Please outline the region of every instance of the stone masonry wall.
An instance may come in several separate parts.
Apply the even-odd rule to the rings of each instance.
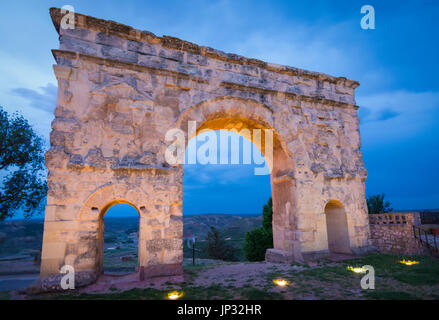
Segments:
[[[425,254],[426,250],[414,236],[413,226],[420,226],[420,217],[418,212],[412,212],[410,213],[374,214],[369,216],[370,222],[371,239],[372,245],[378,248],[383,253],[406,254]]]

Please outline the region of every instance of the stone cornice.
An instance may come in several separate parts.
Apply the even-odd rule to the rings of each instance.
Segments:
[[[52,54],[57,62],[60,57],[72,60],[79,59],[92,62],[101,65],[124,68],[135,71],[142,71],[149,70],[161,75],[172,76],[176,78],[187,79],[197,82],[202,83],[208,83],[208,81],[199,77],[184,73],[156,67],[151,66],[141,65],[134,63],[127,62],[105,58],[88,55],[70,51],[62,50],[52,50]]]
[[[131,27],[108,20],[99,19],[93,17],[75,13],[75,23],[76,27],[98,31],[113,35],[130,40],[159,44],[166,48],[198,54],[206,57],[238,64],[245,65],[254,66],[278,73],[324,81],[337,84],[354,89],[359,86],[359,82],[342,77],[336,77],[321,73],[309,71],[297,68],[269,63],[256,59],[248,58],[235,54],[226,53],[209,47],[202,46],[170,36],[164,36],[160,37],[150,32],[138,30]],[[59,34],[60,23],[63,16],[59,8],[50,8],[50,13],[53,23]]]
[[[160,74],[177,78],[190,80],[195,82],[208,84],[210,82],[203,78],[184,73],[151,66],[140,65],[135,63],[126,62],[93,56],[70,51],[60,50],[52,50],[55,60],[62,58],[73,60],[78,59],[89,61],[101,65],[125,68],[132,70],[141,72],[147,70]],[[289,92],[273,90],[223,81],[219,84],[226,88],[235,90],[259,92],[265,94],[275,94],[279,93],[284,94],[288,98],[309,102],[317,103],[339,107],[346,108],[351,108],[358,109],[359,107],[353,104],[324,98],[301,95]]]
[[[221,82],[220,85],[226,88],[238,90],[242,91],[257,92],[264,94],[276,94],[280,93],[285,95],[287,98],[300,100],[306,102],[317,103],[339,107],[346,108],[351,108],[358,109],[359,106],[352,104],[324,98],[318,97],[307,96],[285,91],[273,90],[251,86],[234,83],[228,82]]]

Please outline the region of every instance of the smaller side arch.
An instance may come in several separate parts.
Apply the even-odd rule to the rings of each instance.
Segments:
[[[98,226],[97,247],[97,266],[98,274],[104,273],[104,262],[105,240],[105,227],[106,221],[104,218],[108,211],[115,206],[119,204],[128,204],[130,207],[135,209],[138,215],[138,239],[139,241],[141,233],[140,226],[140,222],[141,216],[138,208],[133,204],[128,201],[121,199],[117,199],[107,204],[101,211],[99,218]],[[137,264],[134,273],[137,273],[139,269],[140,260],[143,256],[144,251],[140,242],[137,241]],[[133,273],[132,269],[129,273]]]
[[[341,201],[337,200],[329,200],[325,206],[324,210],[326,221],[328,244],[328,249],[330,253],[344,253],[348,254],[351,253],[350,245],[349,232],[345,207]]]
[[[125,184],[109,184],[101,187],[94,191],[87,199],[82,206],[79,215],[79,220],[82,221],[92,220],[96,221],[102,218],[110,207],[118,203],[125,203],[134,207],[141,217],[142,212],[145,208],[148,195],[138,187]]]
[[[104,218],[108,210],[115,205],[120,204],[127,204],[131,206],[136,210],[140,218],[140,213],[139,208],[137,208],[135,204],[131,202],[124,199],[116,199],[110,202],[100,210],[100,219]]]
[[[94,240],[94,244],[95,249],[89,258],[93,261],[94,268],[98,275],[103,273],[104,228],[104,217],[109,208],[119,203],[123,203],[128,204],[135,208],[139,215],[139,239],[144,238],[145,228],[141,228],[142,220],[145,216],[148,198],[148,195],[138,187],[128,184],[106,184],[95,190],[87,199],[82,206],[79,215],[79,221],[88,223],[91,222],[93,226],[96,226],[96,236]],[[139,241],[138,250],[138,256],[139,266],[142,261],[146,261],[146,249],[144,244]]]
[[[344,209],[344,206],[342,202],[338,200],[328,200],[330,201],[326,202],[324,209],[326,211],[327,209],[330,210],[338,208],[343,209]]]

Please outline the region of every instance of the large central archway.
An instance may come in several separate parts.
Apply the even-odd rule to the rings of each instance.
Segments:
[[[211,130],[197,135],[189,141],[185,156],[183,183],[183,203],[184,237],[196,239],[196,250],[189,244],[184,246],[184,257],[187,263],[194,263],[193,258],[206,259],[216,259],[228,261],[244,261],[249,258],[244,249],[245,245],[246,232],[262,226],[262,210],[271,196],[271,189],[269,169],[264,157],[259,150],[251,141],[232,131],[220,130]],[[257,260],[265,259],[265,252],[258,251]],[[272,239],[271,244],[268,248],[273,248]],[[256,259],[253,254],[250,259]],[[203,263],[208,261],[199,261]]]
[[[302,261],[300,242],[296,239],[297,222],[295,180],[294,182],[294,162],[288,153],[285,142],[280,133],[275,127],[273,111],[267,106],[250,99],[241,99],[230,97],[219,97],[191,107],[176,121],[175,126],[181,129],[185,134],[186,147],[190,139],[202,132],[218,130],[232,131],[249,140],[259,148],[268,165],[270,177],[273,203],[273,230],[274,256],[269,254],[269,258],[285,262],[297,260]]]

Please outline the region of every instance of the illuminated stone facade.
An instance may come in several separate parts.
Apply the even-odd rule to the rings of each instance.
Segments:
[[[62,16],[59,9],[51,9],[52,20],[60,36],[60,49],[53,51],[56,62],[54,69],[58,82],[58,95],[50,142],[52,146],[46,155],[49,189],[45,218],[41,277],[57,274],[64,264],[73,265],[77,271],[92,272],[98,276],[102,271],[103,237],[103,217],[110,206],[116,203],[129,203],[137,209],[140,217],[139,244],[139,272],[142,277],[182,273],[182,214],[183,198],[182,187],[183,165],[171,166],[165,160],[165,151],[169,144],[164,140],[168,129],[179,128],[187,132],[188,121],[197,121],[197,129],[273,129],[274,143],[271,179],[274,213],[273,217],[274,251],[266,257],[281,261],[304,261],[328,254],[328,230],[325,209],[332,200],[343,213],[343,231],[348,243],[341,251],[362,252],[369,246],[369,228],[364,184],[367,174],[363,164],[355,92],[358,82],[339,77],[278,65],[223,52],[166,36],[161,37],[120,24],[77,14],[75,30],[60,28]]]

